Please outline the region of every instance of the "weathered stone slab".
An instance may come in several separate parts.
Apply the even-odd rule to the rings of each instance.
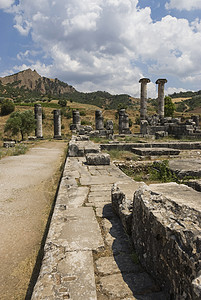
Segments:
[[[172,171],[176,173],[178,177],[182,178],[186,176],[190,176],[201,177],[201,159],[180,159],[176,160],[170,160],[169,162],[169,166]]]
[[[57,243],[65,247],[66,251],[83,250],[96,250],[99,248],[105,246],[102,238],[100,229],[97,221],[95,217],[93,209],[90,207],[80,207],[76,209],[70,209],[66,211],[64,215],[65,223],[63,227],[60,235],[58,239]]]
[[[97,216],[102,218],[106,218],[110,219],[110,218],[114,217],[114,212],[113,212],[111,203],[107,204],[105,204],[103,203],[101,207],[98,203],[99,207],[98,205],[96,209],[96,214]]]
[[[106,232],[105,239],[106,244],[112,249],[114,255],[121,253],[130,253],[132,252],[132,248],[129,240],[123,229],[122,225],[119,219],[120,218],[114,217],[109,220],[105,219],[103,219],[102,224],[103,227],[105,232]]]
[[[66,205],[66,208],[72,208],[81,207],[84,203],[86,200],[88,195],[89,189],[88,187],[73,187],[75,188],[71,188],[66,192],[65,190],[64,193],[61,198],[61,190],[60,192],[57,199],[57,204],[62,204]]]
[[[100,151],[100,146],[96,144],[92,143],[94,144],[88,143],[90,144],[86,145],[85,144],[84,151],[85,154],[92,153],[99,153]]]
[[[170,182],[172,183],[151,184],[150,186],[151,190],[159,194],[161,193],[164,196],[171,200],[180,205],[185,205],[190,208],[195,209],[201,212],[201,194],[198,192],[187,186],[182,184],[178,184],[174,182]]]
[[[105,195],[101,196],[94,196],[90,194],[88,197],[88,202],[91,202],[95,204],[97,202],[105,202],[107,203],[111,201],[111,196],[103,196]]]
[[[58,263],[57,269],[58,275],[59,273],[61,277],[61,281],[60,296],[62,297],[62,291],[67,289],[70,297],[65,299],[86,299],[96,300],[96,287],[95,283],[93,263],[93,259],[91,251],[74,251],[66,253],[66,257]],[[66,298],[59,298],[64,299]]]
[[[107,191],[111,192],[111,190],[112,184],[99,184],[91,186],[90,191],[93,192],[99,192],[100,190],[103,191]]]
[[[119,272],[124,273],[137,273],[142,272],[142,268],[139,264],[135,264],[132,260],[130,255],[120,254],[119,255],[106,257],[102,257],[98,259],[95,263],[96,263],[97,270],[100,274],[104,276],[114,274]]]
[[[169,155],[179,155],[180,151],[181,150],[176,149],[164,148],[157,148],[153,147],[155,148],[132,148],[132,152],[138,155],[143,156],[147,156],[151,155],[152,156]]]
[[[120,273],[106,276],[101,278],[100,281],[100,285],[103,292],[104,293],[106,293],[110,295],[111,299],[123,298],[123,297],[139,295],[147,294],[158,290],[158,289],[154,282],[148,274],[143,272],[138,274],[132,273],[123,275]]]
[[[81,174],[81,176],[80,181],[81,185],[91,185],[91,186],[99,184],[99,185],[102,184],[111,184],[115,183],[115,182],[120,180],[120,177],[115,177],[111,175],[105,176],[86,176]]]
[[[110,165],[110,158],[109,154],[104,153],[100,153],[98,154],[87,154],[86,157],[86,161],[87,165]]]

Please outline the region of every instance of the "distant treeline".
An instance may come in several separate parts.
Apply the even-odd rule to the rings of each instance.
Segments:
[[[34,103],[38,101],[43,102],[49,102],[52,100],[66,99],[68,103],[69,102],[77,102],[79,103],[95,105],[101,108],[108,109],[117,109],[122,102],[126,106],[132,106],[132,101],[129,95],[125,94],[116,95],[112,95],[109,93],[104,91],[100,91],[88,93],[79,92],[77,91],[61,94],[53,94],[49,93],[45,95],[36,90],[31,90],[24,87],[17,87],[18,82],[10,83],[12,84],[2,85],[0,81],[0,98],[8,98],[13,99],[14,102],[19,104],[22,103]]]

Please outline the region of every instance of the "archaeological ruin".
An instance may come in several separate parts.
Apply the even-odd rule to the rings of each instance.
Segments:
[[[79,110],[73,110],[71,129],[72,136],[68,146],[68,153],[60,183],[51,222],[44,249],[44,255],[39,275],[32,293],[32,300],[78,299],[89,300],[128,300],[132,299],[147,300],[201,300],[201,294],[201,161],[200,157],[201,149],[201,142],[192,139],[201,137],[201,131],[199,127],[199,116],[194,116],[183,123],[180,118],[164,117],[164,89],[167,79],[159,79],[155,82],[158,86],[158,113],[149,117],[147,110],[147,99],[149,78],[142,78],[138,81],[141,85],[140,110],[140,132],[137,137],[152,137],[149,141],[133,142],[118,141],[118,137],[132,136],[129,126],[129,116],[124,108],[118,111],[118,134],[114,134],[114,125],[112,120],[105,121],[101,110],[96,110],[94,127],[82,124]],[[139,164],[148,163],[155,161],[168,160],[169,172],[177,178],[179,182],[155,183],[151,182],[147,183],[135,181],[120,170],[119,163],[113,161],[108,153],[110,150],[127,151],[135,155]],[[35,107],[35,118],[37,123],[36,138],[43,138],[42,127],[42,108],[38,103]],[[61,139],[61,110],[54,110],[54,139]],[[178,138],[191,137],[192,141],[174,141],[164,142],[155,140],[169,135]],[[111,142],[96,144],[91,141],[93,137],[108,137]],[[179,178],[187,180],[180,185]],[[128,164],[136,163],[129,158]],[[188,153],[193,153],[193,157]]]
[[[35,134],[37,138],[41,139],[43,138],[42,125],[42,109],[41,104],[36,104],[35,103],[34,108],[36,123],[36,127]]]
[[[182,123],[180,118],[164,117],[164,87],[166,82],[167,84],[167,79],[159,79],[155,82],[158,86],[158,114],[151,116],[147,115],[147,84],[151,80],[147,78],[143,78],[139,81],[141,84],[141,92],[140,121],[141,119],[140,126],[140,131],[143,136],[149,135],[153,135],[157,138],[165,137],[169,135],[173,136],[177,138],[188,137],[201,137],[201,131],[199,128],[199,116],[192,116],[192,119],[187,120]]]
[[[57,109],[59,110],[54,110],[54,138],[56,139],[60,139],[62,138],[61,133],[61,110]]]

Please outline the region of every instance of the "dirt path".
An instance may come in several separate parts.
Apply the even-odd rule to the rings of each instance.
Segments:
[[[60,141],[44,142],[38,142],[35,147],[28,151],[25,155],[9,157],[0,160],[0,260],[1,264],[0,271],[0,300],[25,299],[26,292],[39,248],[51,206],[56,190],[59,177],[59,168],[64,158],[64,150],[68,145]]]

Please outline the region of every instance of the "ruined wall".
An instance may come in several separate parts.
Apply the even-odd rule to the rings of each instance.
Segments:
[[[156,142],[152,143],[120,143],[100,144],[101,150],[111,150],[128,151],[132,151],[133,148],[153,148],[151,147],[178,149],[184,150],[201,149],[201,142],[164,142],[162,143]]]
[[[133,204],[126,200],[126,196],[116,187],[112,190],[112,204],[115,211],[120,217],[127,232],[131,233],[133,243],[138,254],[141,263],[147,270],[169,294],[171,299],[178,300],[191,299],[196,300],[201,299],[201,228],[201,200],[200,193],[186,186],[172,183],[160,184],[148,186],[144,184],[135,192]]]
[[[134,244],[138,251],[141,260],[146,267],[150,271],[170,293],[175,299],[201,299],[201,284],[199,292],[197,289],[197,296],[195,293],[196,288],[192,282],[199,274],[201,267],[199,262],[201,258],[201,239],[200,235],[201,223],[201,212],[192,209],[184,205],[180,205],[170,200],[159,193],[153,191],[146,186],[144,186],[135,193],[133,205],[132,237]]]

